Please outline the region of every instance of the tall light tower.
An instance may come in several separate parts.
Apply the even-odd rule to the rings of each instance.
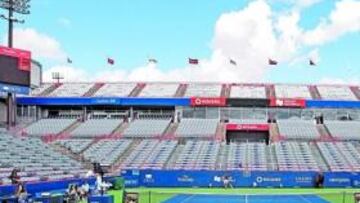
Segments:
[[[14,13],[16,13],[24,15],[30,14],[30,6],[29,4],[30,0],[0,0],[0,8],[7,10],[8,10],[8,14],[7,18],[4,14],[0,15],[1,18],[6,20],[7,22],[8,20],[8,47],[12,48],[13,46],[13,23],[23,23],[26,21],[14,18]]]

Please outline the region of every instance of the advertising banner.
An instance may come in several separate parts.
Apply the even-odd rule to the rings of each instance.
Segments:
[[[230,123],[226,125],[226,130],[231,131],[269,131],[269,125],[267,124],[236,124]]]
[[[305,108],[306,106],[306,101],[303,99],[283,99],[273,98],[271,99],[270,100],[270,106],[275,107],[290,107],[301,108]]]
[[[190,100],[190,105],[193,106],[210,106],[208,107],[215,106],[226,106],[226,98],[222,97],[216,97],[212,98],[208,97],[191,97]]]

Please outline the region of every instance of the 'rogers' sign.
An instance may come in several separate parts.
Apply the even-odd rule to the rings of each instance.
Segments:
[[[235,131],[239,130],[239,131],[243,130],[252,131],[268,131],[269,129],[269,125],[267,124],[233,124],[229,123],[228,125],[227,123],[226,129],[230,131]]]
[[[197,97],[193,97],[189,99],[191,100],[191,106],[226,106],[226,99],[224,97],[212,98]]]

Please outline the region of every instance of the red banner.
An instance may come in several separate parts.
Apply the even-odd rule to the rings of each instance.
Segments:
[[[269,125],[267,124],[232,124],[230,123],[226,125],[226,129],[230,131],[242,131],[240,130],[247,131],[269,131]]]
[[[274,98],[270,100],[270,106],[285,107],[295,107],[304,108],[306,105],[306,103],[304,99],[276,99]]]
[[[21,70],[26,71],[30,71],[31,69],[31,52],[29,51],[19,49],[4,47],[5,46],[0,46],[0,55],[8,56],[18,58],[18,69]]]
[[[223,97],[213,98],[195,97],[191,97],[193,98],[190,98],[191,106],[226,106],[226,98]]]

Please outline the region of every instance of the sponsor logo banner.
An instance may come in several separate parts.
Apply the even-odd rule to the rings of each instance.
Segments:
[[[246,130],[247,131],[268,131],[269,129],[269,125],[267,124],[231,124],[231,123],[226,125],[226,129],[230,131]]]
[[[191,99],[190,97],[190,102],[191,106],[226,106],[226,98],[222,97],[207,98],[205,97],[192,97]]]
[[[270,100],[270,106],[283,107],[293,107],[304,108],[306,105],[306,101],[303,99],[276,99],[274,98]]]
[[[30,88],[21,86],[5,84],[4,83],[0,83],[0,92],[6,92],[4,93],[8,92],[17,94],[28,95],[30,90]]]

